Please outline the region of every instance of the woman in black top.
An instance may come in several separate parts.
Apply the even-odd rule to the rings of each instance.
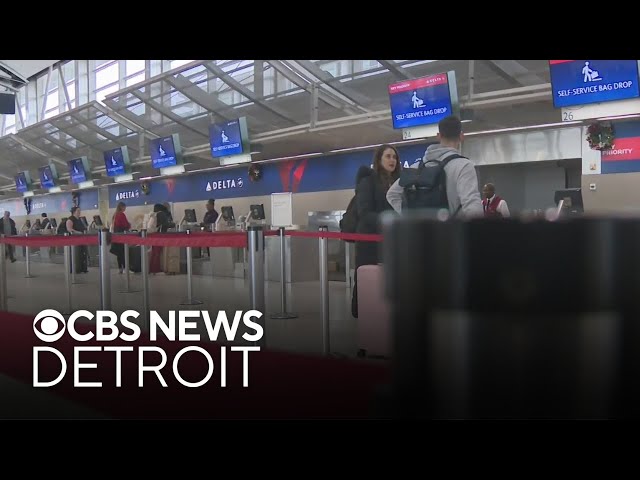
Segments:
[[[86,227],[83,221],[80,219],[81,211],[79,207],[72,207],[71,212],[71,216],[67,219],[66,224],[67,231],[72,234],[81,234],[86,231]],[[73,259],[73,265],[75,269],[75,273],[88,273],[88,247],[85,245],[75,247],[75,253]]]
[[[356,178],[356,201],[358,220],[356,232],[364,234],[376,234],[380,232],[378,221],[379,214],[392,208],[386,200],[386,194],[390,186],[400,177],[400,158],[396,149],[392,146],[384,144],[377,148],[374,154],[373,169],[366,167],[361,167]],[[357,268],[363,265],[375,265],[379,263],[379,244],[375,242],[355,242],[356,253],[355,257],[356,270],[352,300],[352,314],[356,319],[358,316],[357,289]]]

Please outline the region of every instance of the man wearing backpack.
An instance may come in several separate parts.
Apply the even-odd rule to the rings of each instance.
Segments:
[[[474,163],[459,154],[463,136],[460,119],[450,115],[439,122],[438,144],[429,145],[421,162],[403,170],[402,176],[387,191],[387,200],[394,210],[399,213],[404,209],[434,209],[447,208],[451,214],[466,217],[483,217],[483,209]]]

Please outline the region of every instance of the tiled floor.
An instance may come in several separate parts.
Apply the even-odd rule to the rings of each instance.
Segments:
[[[267,317],[265,327],[266,348],[296,352],[322,353],[323,347],[322,319],[320,312],[320,290],[318,282],[301,282],[292,284],[288,290],[288,310],[299,314],[298,318],[285,320],[270,319],[270,315],[281,311],[280,282],[265,282],[266,309]],[[202,301],[203,305],[181,306],[180,302],[187,298],[187,275],[168,276],[164,274],[150,275],[150,308],[164,314],[170,310],[189,309],[214,311],[225,310],[229,313],[240,309],[245,310],[250,307],[248,281],[240,279],[193,276],[193,297]],[[21,261],[7,264],[8,292],[8,306],[10,311],[34,315],[46,308],[52,308],[64,313],[67,308],[67,293],[63,265],[31,262],[31,273],[35,278],[25,278],[25,264]],[[356,355],[356,321],[350,314],[351,292],[343,282],[330,282],[330,352],[352,357]],[[86,309],[95,312],[100,306],[98,268],[90,268],[89,273],[76,275],[77,283],[72,286],[72,310]],[[137,293],[118,293],[124,286],[124,276],[114,269],[111,276],[112,310],[119,312],[129,309],[140,310],[142,305],[141,275],[130,274],[130,285]]]

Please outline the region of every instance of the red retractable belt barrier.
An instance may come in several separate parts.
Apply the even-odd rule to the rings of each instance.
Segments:
[[[55,247],[70,246],[93,245],[98,245],[98,236],[94,234],[89,234],[79,235],[77,234],[68,236],[56,235],[30,236],[12,236],[0,238],[0,243],[3,243],[13,245],[31,247]]]
[[[229,231],[227,232],[194,232],[189,234],[183,233],[152,233],[145,239],[135,234],[113,234],[111,238],[112,243],[135,245],[172,247],[214,247],[247,248],[247,236],[246,232]],[[1,238],[0,243],[22,246],[35,247],[53,247],[91,245],[98,245],[98,235],[94,234],[63,236],[57,235],[35,236],[12,236]],[[315,232],[291,230],[285,231],[285,235],[293,237],[314,238],[325,238],[369,242],[381,242],[384,237],[379,234],[348,234],[336,232]],[[280,232],[272,230],[265,231],[265,236],[277,236]]]
[[[348,234],[336,232],[320,231],[316,232],[300,231],[287,231],[286,234],[290,236],[313,238],[327,238],[358,241],[371,242],[381,242],[384,237],[380,234]]]
[[[151,233],[145,240],[138,236],[123,234],[114,234],[112,237],[112,243],[119,243],[133,245],[158,246],[167,247],[219,247],[246,248],[247,244],[247,237],[245,232],[218,232],[214,233],[202,232],[195,232],[190,234],[182,233]]]

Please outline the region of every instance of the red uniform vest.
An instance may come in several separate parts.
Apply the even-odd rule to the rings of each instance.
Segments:
[[[489,204],[486,198],[482,201],[484,213],[485,217],[502,217],[501,213],[497,212],[497,208],[501,201],[501,197],[494,195],[494,196]]]

